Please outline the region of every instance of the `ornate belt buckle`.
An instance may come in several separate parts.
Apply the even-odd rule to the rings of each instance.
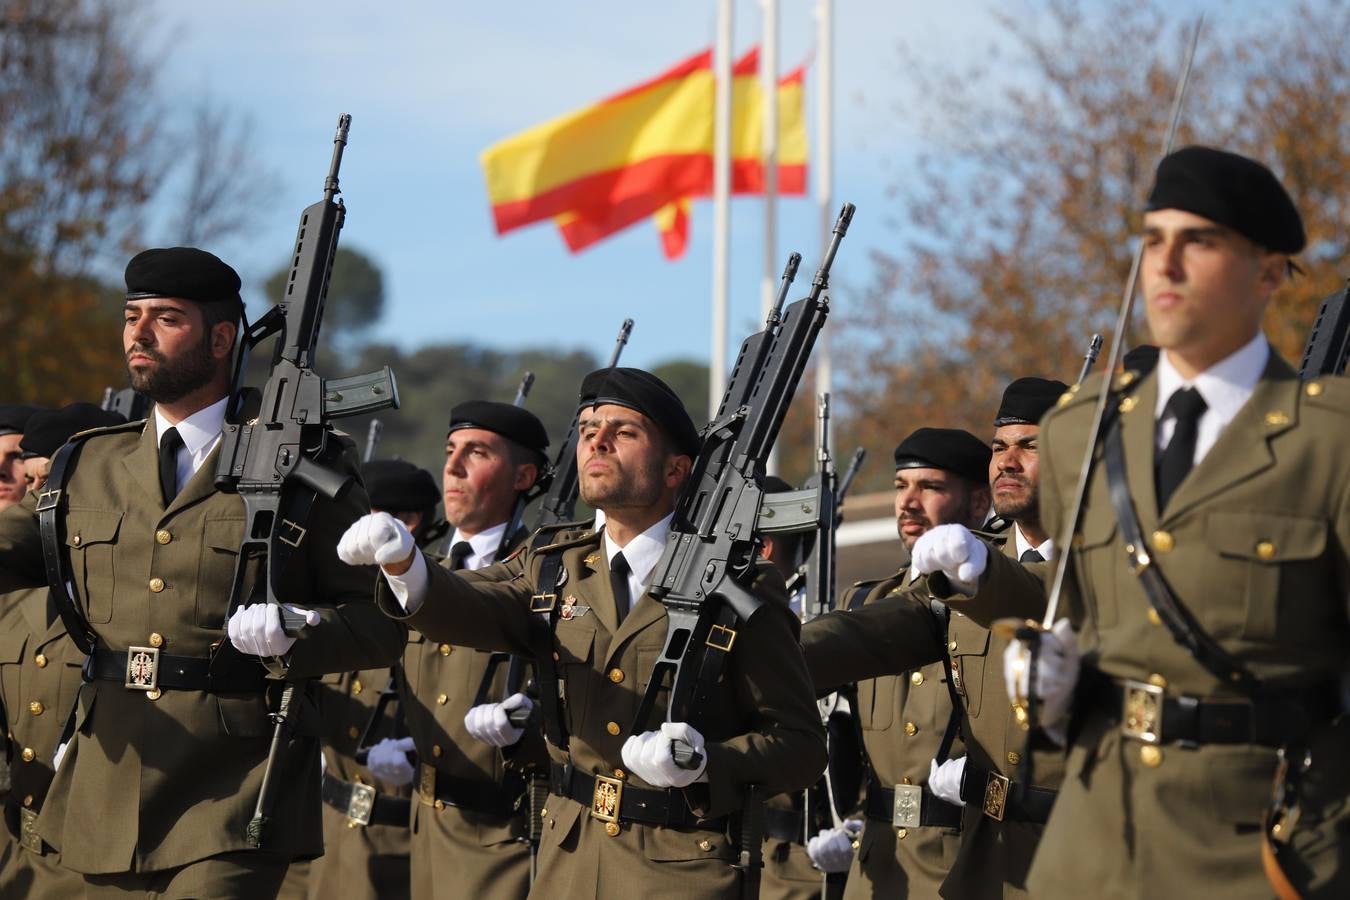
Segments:
[[[556,593],[541,593],[532,595],[530,603],[530,613],[548,614],[552,612],[557,602],[557,597]]]
[[[619,779],[596,774],[590,811],[590,815],[594,818],[608,823],[618,824],[624,782]]]
[[[713,625],[705,642],[708,647],[724,652],[730,652],[737,634],[737,630],[718,624]]]
[[[1003,821],[1005,815],[1010,783],[1009,779],[996,772],[990,772],[984,794],[982,811],[987,816],[997,821]]]
[[[158,688],[157,681],[159,657],[159,649],[152,647],[131,646],[127,652],[127,664],[124,687],[135,690],[154,691]]]
[[[896,784],[894,788],[894,797],[892,817],[892,827],[915,828],[921,826],[922,799],[923,791],[921,786],[914,785]]]
[[[369,826],[376,797],[376,789],[372,786],[359,783],[351,783],[351,793],[347,808],[348,826]]]
[[[422,764],[420,767],[418,789],[418,797],[420,804],[428,806],[434,806],[436,801],[436,770],[428,764]]]
[[[21,832],[19,842],[24,849],[40,855],[44,853],[43,842],[36,830],[36,825],[38,818],[38,814],[30,808],[20,808],[20,824]]]
[[[1159,744],[1162,739],[1162,705],[1164,694],[1163,688],[1149,683],[1126,679],[1123,690],[1122,733],[1126,737],[1135,739],[1147,744]]]

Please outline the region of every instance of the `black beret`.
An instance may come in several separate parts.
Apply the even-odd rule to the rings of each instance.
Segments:
[[[587,375],[583,381],[578,409],[606,404],[620,405],[644,414],[661,428],[680,453],[695,457],[701,445],[697,429],[679,397],[663,380],[648,372],[634,368],[615,367],[597,370]]]
[[[1034,377],[1024,377],[1015,380],[1006,388],[994,422],[995,427],[1017,424],[1038,424],[1042,416],[1056,404],[1059,399],[1068,389],[1067,385],[1057,380]]]
[[[441,500],[441,491],[431,474],[410,462],[402,460],[373,460],[362,465],[361,473],[369,496],[372,509],[393,512],[407,512],[424,510],[435,506]]]
[[[1127,371],[1136,371],[1142,376],[1150,373],[1156,366],[1160,352],[1159,347],[1148,344],[1141,344],[1127,351],[1123,356],[1123,368]]]
[[[934,468],[949,471],[979,484],[987,484],[992,451],[989,445],[966,430],[924,427],[916,430],[895,447],[894,457],[897,470],[911,468]]]
[[[18,404],[0,404],[0,435],[23,433],[30,418],[35,414],[45,410],[41,407]]]
[[[44,457],[50,458],[75,434],[89,429],[122,424],[128,420],[118,413],[106,411],[94,404],[79,402],[54,410],[45,410],[37,413],[30,419],[20,444],[22,458]]]
[[[1193,213],[1232,229],[1267,250],[1295,255],[1305,247],[1306,239],[1301,218],[1291,198],[1272,172],[1262,164],[1240,155],[1204,146],[1190,146],[1168,155],[1160,162],[1146,208],[1150,210],[1175,209]]]
[[[539,418],[526,409],[508,403],[493,401],[467,401],[452,407],[448,429],[449,433],[464,428],[479,428],[494,432],[542,455],[550,442],[547,433]]]
[[[147,249],[132,258],[125,269],[127,299],[133,300],[157,297],[170,297],[201,303],[234,303],[242,306],[240,294],[241,280],[234,269],[210,252],[190,247]]]

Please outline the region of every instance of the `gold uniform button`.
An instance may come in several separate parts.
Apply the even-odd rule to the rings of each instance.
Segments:
[[[1140,758],[1143,765],[1150,768],[1155,768],[1161,765],[1163,757],[1162,752],[1159,748],[1153,745],[1145,745],[1140,748]]]
[[[1276,552],[1276,547],[1271,541],[1261,541],[1254,547],[1259,558],[1263,560],[1269,560],[1273,558]]]
[[[173,539],[171,532],[165,529],[156,530],[155,537],[156,542],[161,545],[168,545]]]
[[[33,795],[29,794],[24,797],[22,802],[25,807],[31,808],[34,800]]]
[[[45,710],[44,705],[39,701],[34,701],[29,704],[29,710],[32,716],[41,716]]]
[[[1014,751],[1007,752],[1007,760],[1010,765],[1018,765],[1021,760],[1020,754]]]
[[[904,776],[902,779],[902,785],[911,785],[913,780],[908,776]]]
[[[556,650],[552,654],[552,659],[556,662],[560,661],[560,655]]]
[[[162,695],[162,690],[157,687],[145,693],[147,698],[147,699],[153,701],[159,699]]]
[[[1147,612],[1147,617],[1150,623],[1156,626],[1162,625],[1162,619],[1156,609],[1150,606]]]
[[[353,681],[352,688],[353,694],[359,695],[363,690],[363,686],[360,680],[358,679]]]
[[[622,683],[625,678],[625,674],[620,668],[612,668],[608,673],[608,677],[611,682],[617,684]]]
[[[547,808],[541,808],[540,814],[542,819],[548,817],[548,812]]]
[[[45,668],[48,662],[48,661],[44,654],[38,653],[35,657],[35,665],[39,668]]]
[[[906,838],[908,833],[907,828],[901,827],[896,829],[896,835],[897,839],[902,840]]]
[[[626,775],[623,769],[615,769],[613,772],[613,777],[620,779],[625,779]]]
[[[72,546],[79,547],[82,543],[82,537],[80,534],[76,534],[72,539]]]
[[[1126,396],[1119,404],[1119,411],[1122,413],[1129,413],[1138,405],[1138,399],[1133,396]]]
[[[923,673],[915,671],[911,676],[911,685],[918,686],[922,685],[925,679]]]
[[[439,811],[445,809],[445,801],[437,799],[434,804],[434,808]]]
[[[912,722],[906,722],[904,726],[904,730],[907,735],[912,736],[916,735],[919,730],[917,725]]]
[[[1149,684],[1159,688],[1165,689],[1167,686],[1167,681],[1165,677],[1159,674],[1155,673],[1149,676],[1148,679]]]
[[[949,651],[953,652],[957,650],[958,644],[956,640],[951,640],[948,645]]]
[[[24,748],[21,755],[24,762],[32,762],[36,757],[35,751],[31,748]]]
[[[150,580],[148,586],[150,591],[154,593],[161,593],[165,588],[165,583],[160,577],[155,577]]]
[[[606,724],[606,729],[609,734],[613,736],[619,735],[621,731],[620,725],[617,722],[611,721]]]
[[[438,648],[440,655],[444,656],[448,656],[451,652],[451,646],[447,643],[441,643]]]
[[[149,642],[152,647],[159,648],[164,644],[164,638],[160,633],[154,632],[149,637]]]
[[[448,701],[448,694],[442,693],[437,696],[436,701],[437,705],[445,705]]]
[[[1152,545],[1154,550],[1160,554],[1165,554],[1171,552],[1175,546],[1175,539],[1169,532],[1162,530],[1157,530],[1152,535]]]
[[[1308,396],[1313,397],[1319,396],[1324,390],[1323,385],[1317,381],[1311,381],[1305,387],[1305,392]]]
[[[613,837],[617,836],[620,832],[620,826],[614,822],[609,822],[605,824],[605,831],[608,836]]]
[[[711,842],[705,839],[698,842],[699,849],[705,852],[711,851],[713,846]]]
[[[355,726],[351,726],[348,730],[348,734],[350,738],[355,739],[360,737],[360,729]]]
[[[434,744],[432,747],[432,756],[436,758],[441,757],[443,751],[439,744]]]

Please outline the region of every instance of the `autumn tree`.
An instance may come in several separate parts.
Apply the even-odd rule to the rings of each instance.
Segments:
[[[1015,377],[1033,374],[1074,381],[1091,331],[1108,332],[1120,300],[1193,22],[1157,0],[1082,4],[1067,0],[1041,0],[994,13],[1004,37],[966,69],[910,47],[901,51],[901,64],[913,98],[902,109],[927,145],[894,188],[893,244],[873,250],[873,277],[852,301],[838,345],[847,371],[843,399],[849,420],[838,446],[859,442],[885,455],[902,435],[918,425],[959,426],[986,435],[1003,387]],[[1350,217],[1345,216],[1350,163],[1350,68],[1337,39],[1350,23],[1350,8],[1341,0],[1307,0],[1249,19],[1206,22],[1176,142],[1219,145],[1265,160],[1284,181],[1304,215],[1311,243],[1299,261],[1305,273],[1280,290],[1268,314],[1267,333],[1284,356],[1297,361],[1319,299],[1342,283]],[[1137,316],[1126,344],[1146,340],[1146,330]],[[869,484],[879,486],[890,474],[884,465],[869,472]]]

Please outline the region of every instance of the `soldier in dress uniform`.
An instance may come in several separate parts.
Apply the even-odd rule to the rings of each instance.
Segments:
[[[3,404],[0,408],[0,511],[21,502],[26,492],[24,473],[19,446],[27,420],[41,408],[27,405]]]
[[[1107,389],[1109,413],[1075,537],[1060,624],[1042,637],[1036,688],[1045,732],[1068,739],[1064,784],[1027,882],[1036,897],[1190,897],[1211,890],[1230,898],[1269,897],[1278,881],[1281,896],[1346,896],[1350,889],[1346,811],[1350,790],[1347,747],[1337,688],[1350,644],[1350,464],[1341,439],[1350,433],[1350,386],[1333,376],[1303,382],[1260,333],[1263,314],[1306,240],[1297,208],[1273,174],[1254,160],[1213,148],[1187,147],[1162,160],[1145,210],[1141,278],[1150,330],[1162,352],[1152,373],[1090,379],[1042,421],[1042,514],[1049,533],[1060,533],[1071,511],[1096,402]],[[1009,567],[964,558],[954,542],[936,563],[981,583],[981,594],[997,590]],[[1010,650],[1012,699],[1022,703],[1030,686],[1020,645]],[[1282,784],[1292,792],[1263,825],[1282,751],[1289,766]],[[972,602],[971,618],[990,613]]]
[[[551,776],[534,897],[605,898],[635,894],[653,898],[730,897],[739,891],[728,818],[741,808],[748,785],[758,783],[767,794],[804,789],[825,766],[823,733],[780,576],[766,563],[760,564],[756,589],[767,602],[753,618],[738,625],[725,668],[697,729],[685,722],[665,722],[664,698],[658,698],[651,722],[636,723],[640,732],[628,737],[641,692],[666,641],[665,606],[648,592],[648,580],[663,551],[676,499],[699,449],[698,433],[678,397],[657,377],[637,369],[609,368],[587,375],[581,393],[577,458],[581,498],[606,514],[602,530],[589,523],[566,524],[538,534],[523,551],[479,572],[454,574],[414,553],[411,537],[389,517],[370,516],[349,530],[339,550],[345,560],[385,566],[378,598],[384,609],[425,633],[428,640],[529,655],[539,667],[541,710],[550,741]],[[701,757],[691,770],[676,765],[674,740],[688,743]],[[557,613],[556,627],[530,611],[534,594]]]
[[[845,897],[935,897],[959,849],[960,807],[934,798],[926,786],[932,762],[952,721],[952,693],[941,658],[941,631],[931,622],[921,626],[939,652],[906,672],[875,677],[878,672],[897,673],[890,647],[872,648],[850,621],[860,610],[910,588],[915,575],[907,564],[886,579],[860,583],[844,593],[838,610],[803,625],[802,644],[818,692],[857,682],[857,713],[870,766],[865,812],[866,823],[853,854],[854,835],[840,827],[813,837],[808,848],[817,865],[828,872],[849,867]],[[953,521],[974,528],[984,521],[991,503],[987,476],[991,451],[986,443],[963,429],[919,428],[895,448],[896,515],[900,537],[907,551],[929,529]],[[895,791],[922,793],[923,817],[896,824]],[[884,638],[890,630],[872,628],[872,632]],[[949,742],[948,752],[960,753],[959,745]],[[906,596],[906,602],[918,608],[918,601]]]
[[[449,887],[466,896],[509,900],[526,896],[530,886],[529,804],[523,801],[530,777],[542,776],[548,762],[538,728],[514,727],[506,719],[511,710],[533,706],[523,691],[503,696],[509,665],[496,661],[485,704],[477,701],[493,653],[429,639],[416,630],[411,634],[400,669],[399,702],[408,736],[383,738],[370,752],[369,769],[385,782],[412,786],[412,897],[442,897]],[[534,485],[546,465],[547,433],[539,419],[527,409],[495,401],[466,401],[450,410],[442,491],[447,521],[454,529],[449,539],[450,555],[441,564],[451,571],[476,571],[508,555],[526,537],[522,529],[508,534],[518,500]],[[416,538],[419,523],[398,517]]]
[[[65,482],[45,488],[48,503],[55,501],[68,581],[97,640],[73,719],[73,738],[62,750],[35,832],[60,853],[62,865],[83,874],[87,896],[155,893],[166,898],[274,895],[291,859],[321,853],[318,742],[300,731],[285,743],[273,776],[281,785],[262,848],[251,847],[247,834],[274,734],[268,711],[283,686],[267,674],[293,679],[391,662],[403,644],[403,630],[376,611],[368,594],[374,572],[342,566],[332,552],[340,532],[369,507],[358,481],[338,500],[317,499],[309,527],[282,582],[282,596],[303,612],[307,624],[294,636],[284,634],[276,607],[257,603],[225,619],[245,517],[241,499],[215,490],[213,479],[242,308],[237,274],[217,257],[195,248],[169,248],[139,253],[128,265],[123,341],[133,385],[157,403],[151,419],[84,433]],[[35,497],[0,513],[0,590],[39,586],[47,582]],[[62,716],[65,711],[34,700],[25,709],[29,716]],[[347,447],[346,471],[356,476],[354,456]],[[301,724],[307,704],[297,698]]]
[[[82,894],[84,883],[80,875],[60,866],[56,853],[39,838],[33,828],[54,774],[53,759],[66,717],[80,686],[83,656],[66,637],[64,625],[50,605],[46,587],[24,589],[0,596],[0,697],[7,726],[8,780],[12,789],[3,814],[10,840],[0,863],[0,896],[58,897]],[[87,429],[124,423],[125,418],[90,404],[73,404],[62,409],[37,411],[28,421],[18,449],[23,462],[38,469],[73,435]],[[53,714],[32,714],[38,708]]]

